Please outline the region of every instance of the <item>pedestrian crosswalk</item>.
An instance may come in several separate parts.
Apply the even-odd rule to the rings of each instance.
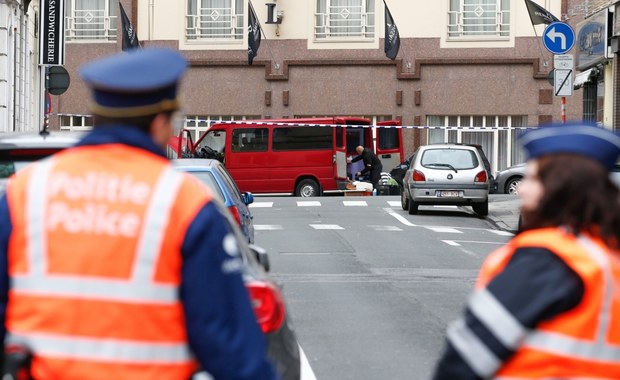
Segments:
[[[459,229],[459,227],[425,226],[422,226],[412,225],[415,227],[420,227],[433,232],[453,234],[462,234],[465,228]],[[315,230],[348,230],[348,228],[335,224],[307,224],[308,228]],[[400,232],[404,231],[404,229],[398,226],[392,225],[367,225],[366,227],[371,230],[377,231]],[[261,224],[254,224],[255,231],[280,231],[285,229],[283,225]],[[474,229],[483,230],[496,235],[503,236],[513,236],[514,234],[504,231],[489,229],[467,227],[466,229],[470,230]],[[360,228],[356,226],[353,230],[357,230]]]

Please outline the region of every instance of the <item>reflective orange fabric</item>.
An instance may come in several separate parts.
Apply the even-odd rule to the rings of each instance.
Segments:
[[[115,145],[76,148],[62,152],[55,157],[52,173],[44,191],[48,192],[46,226],[48,273],[52,275],[86,276],[105,279],[128,280],[132,273],[137,244],[145,217],[145,213],[157,179],[168,164],[167,159],[119,144]],[[6,321],[7,331],[11,333],[44,333],[72,337],[96,339],[116,339],[138,343],[183,343],[187,341],[181,302],[163,304],[153,301],[126,302],[112,299],[80,299],[75,297],[34,295],[10,290]],[[40,380],[51,379],[119,378],[144,379],[186,379],[197,366],[193,360],[173,364],[155,361],[149,363],[115,362],[103,361],[91,362],[70,358],[46,357],[36,353],[33,368],[34,377]],[[180,250],[186,230],[198,211],[212,199],[209,191],[185,174],[173,202],[155,267],[150,270],[153,284],[163,284],[179,287],[182,261]],[[25,232],[30,224],[26,211],[26,195],[28,180],[34,171],[29,168],[19,174],[7,187],[7,194],[13,228],[9,243],[9,276],[29,273],[28,258],[30,246]],[[93,233],[94,229],[106,220],[116,220],[116,230],[106,233]],[[62,217],[69,214],[67,210],[84,210],[80,225]],[[94,206],[98,212],[87,214]],[[93,230],[86,229],[90,222]],[[74,178],[86,179],[80,182]]]
[[[582,278],[585,286],[583,299],[577,307],[537,326],[537,330],[559,334],[586,342],[594,343],[599,326],[604,290],[603,274],[599,266],[585,250],[576,237],[558,228],[548,228],[524,232],[516,236],[510,243],[494,252],[487,258],[480,272],[476,287],[483,287],[505,268],[517,248],[526,247],[538,247],[548,249],[557,255]],[[576,357],[554,354],[526,346],[521,347],[511,359],[500,370],[496,375],[499,378],[569,378],[614,379],[620,378],[620,362],[612,362],[601,360],[589,360]],[[619,313],[620,297],[614,294],[609,333],[605,338],[608,345],[620,347]],[[610,257],[616,284],[620,284],[620,266],[617,257]],[[609,251],[600,240],[590,237],[594,242],[606,252]]]

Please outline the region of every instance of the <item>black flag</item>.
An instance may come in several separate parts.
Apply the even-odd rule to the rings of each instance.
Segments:
[[[137,34],[132,25],[124,10],[122,5],[119,0],[119,6],[121,15],[122,27],[122,50],[125,51],[136,48],[140,48],[139,41],[137,37]]]
[[[545,24],[550,24],[554,22],[557,22],[561,21],[552,14],[539,5],[530,0],[524,0],[531,20],[532,25]]]
[[[250,3],[248,3],[248,54],[248,63],[251,65],[254,59],[257,55],[261,40],[261,30],[260,25],[252,7]]]
[[[399,31],[384,0],[385,10],[385,32],[384,51],[386,55],[389,59],[394,60],[398,53],[400,46],[400,42]]]

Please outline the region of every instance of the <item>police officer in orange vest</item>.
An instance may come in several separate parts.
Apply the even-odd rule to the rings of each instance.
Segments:
[[[267,357],[265,339],[258,327],[240,271],[242,264],[235,235],[222,207],[209,190],[187,175],[172,170],[164,150],[173,130],[173,115],[179,108],[176,89],[188,63],[179,53],[162,47],[123,53],[92,62],[81,69],[83,80],[93,89],[95,128],[75,146],[30,166],[11,179],[0,202],[0,312],[3,322],[1,334],[6,344],[21,344],[33,352],[31,371],[35,379],[188,379],[198,367],[205,369],[216,379],[276,379],[274,369]]]
[[[620,379],[620,193],[608,176],[620,154],[620,136],[595,125],[577,123],[542,127],[525,133],[520,140],[528,157],[527,172],[519,190],[523,220],[522,230],[507,245],[492,253],[483,264],[474,292],[468,302],[463,316],[448,327],[446,348],[435,370],[434,379]]]

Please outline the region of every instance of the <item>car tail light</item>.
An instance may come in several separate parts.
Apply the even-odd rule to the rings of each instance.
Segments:
[[[413,181],[426,181],[424,173],[418,170],[414,170],[412,174],[412,177]]]
[[[480,171],[475,177],[474,182],[486,182],[488,177],[486,171]]]
[[[239,211],[237,207],[233,205],[233,206],[228,207],[229,211],[233,217],[236,222],[237,222],[238,226],[241,226],[241,217]]]
[[[284,320],[285,312],[285,307],[283,299],[279,289],[274,285],[268,282],[260,281],[253,281],[246,284],[254,311],[259,325],[263,333],[270,333],[278,330],[281,326]]]

